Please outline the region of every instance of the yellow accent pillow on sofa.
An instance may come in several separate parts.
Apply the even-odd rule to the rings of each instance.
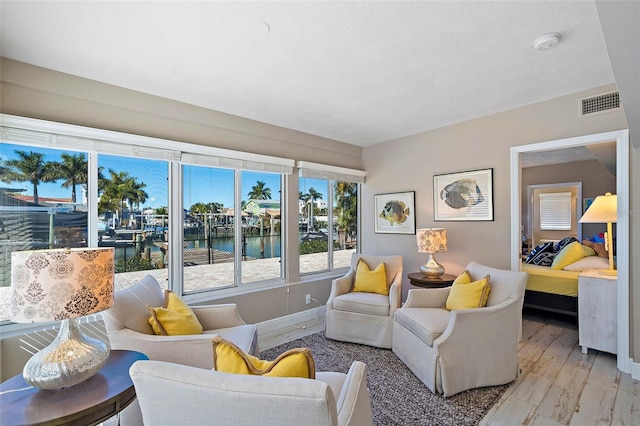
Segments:
[[[231,342],[217,336],[213,338],[214,354],[214,369],[217,371],[238,374],[244,374],[279,377],[295,377],[315,379],[315,364],[309,348],[299,348],[291,349],[281,354],[273,361],[260,360],[260,359],[244,352]]]
[[[162,307],[147,307],[151,315],[148,321],[156,335],[185,335],[202,334],[203,328],[196,316],[189,306],[177,295],[169,290],[165,290],[164,295],[164,302]]]
[[[578,241],[574,241],[563,248],[555,257],[550,268],[556,270],[560,270],[569,265],[585,257],[585,253],[581,245]]]
[[[386,270],[385,263],[381,263],[376,267],[374,271],[371,271],[369,265],[364,260],[360,259],[357,265],[353,290],[355,292],[364,292],[375,293],[388,296],[389,292],[386,281]]]
[[[482,279],[473,282],[469,271],[465,271],[455,279],[453,283],[448,297],[445,304],[445,309],[450,310],[469,309],[478,308],[486,306],[487,299],[491,288],[489,284],[490,278],[489,274]]]

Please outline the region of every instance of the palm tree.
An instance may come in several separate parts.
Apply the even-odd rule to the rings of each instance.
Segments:
[[[271,189],[265,186],[265,182],[261,181],[257,181],[256,185],[252,187],[251,191],[247,195],[249,199],[253,199],[264,200],[271,199]]]
[[[336,200],[337,210],[337,217],[336,224],[339,232],[340,248],[343,249],[346,247],[346,239],[347,235],[351,235],[357,231],[357,184],[346,182],[334,182],[334,196]]]
[[[324,196],[312,187],[310,187],[307,194],[300,193],[299,198],[306,203],[308,203],[307,212],[309,216],[308,228],[307,231],[309,232],[313,227],[313,219],[315,212],[315,200],[322,199]]]
[[[76,185],[87,183],[87,175],[88,165],[84,154],[79,154],[75,155],[63,153],[61,156],[62,162],[58,163],[54,163],[56,175],[61,179],[65,179],[61,186],[65,188],[71,187],[72,191],[71,196],[72,203],[76,203],[77,199],[76,189]]]
[[[50,162],[44,162],[44,154],[31,151],[29,152],[18,150],[14,151],[19,158],[4,161],[3,170],[0,180],[8,183],[13,181],[24,182],[30,182],[33,186],[33,204],[39,204],[38,187],[39,183],[54,182],[57,178],[54,164]]]

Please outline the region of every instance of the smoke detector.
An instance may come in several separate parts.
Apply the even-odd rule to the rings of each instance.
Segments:
[[[536,39],[533,43],[535,50],[543,51],[551,48],[558,44],[560,40],[560,33],[552,32],[553,33],[548,33],[541,36]]]

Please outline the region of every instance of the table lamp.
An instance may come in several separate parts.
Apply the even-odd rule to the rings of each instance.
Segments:
[[[447,251],[447,236],[445,228],[426,228],[417,230],[417,244],[420,253],[428,253],[429,257],[427,263],[421,266],[420,269],[421,273],[426,276],[432,278],[438,277],[444,274],[445,268],[436,261],[434,254]]]
[[[42,389],[58,389],[73,386],[91,377],[98,372],[107,360],[110,350],[108,343],[85,336],[81,331],[76,318],[102,311],[113,305],[114,282],[114,248],[75,248],[11,252],[11,292],[10,319],[15,322],[28,323],[62,320],[57,336],[50,345],[33,355],[24,367],[23,376],[27,384]]]
[[[609,269],[600,269],[599,272],[604,275],[617,275],[614,265],[613,256],[612,231],[612,223],[617,223],[617,196],[607,192],[605,195],[597,196],[585,212],[579,221],[581,223],[607,223],[607,230],[605,234],[605,248],[608,252],[609,262]]]

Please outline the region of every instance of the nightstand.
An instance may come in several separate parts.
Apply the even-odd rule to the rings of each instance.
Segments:
[[[596,270],[586,270],[579,274],[578,283],[578,312],[579,344],[582,348],[582,353],[587,354],[589,348],[616,354],[617,350],[617,276],[612,276],[601,274]]]

